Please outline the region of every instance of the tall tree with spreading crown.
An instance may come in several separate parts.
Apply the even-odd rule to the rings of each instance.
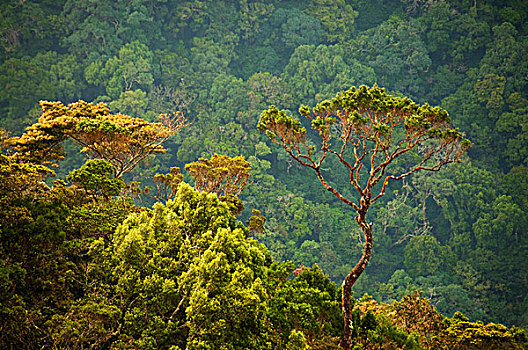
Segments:
[[[448,112],[438,107],[432,107],[427,104],[420,105],[405,97],[392,96],[376,85],[369,87],[362,85],[337,94],[334,98],[320,102],[311,111],[305,106],[299,107],[299,114],[310,120],[312,129],[319,135],[319,148],[315,146],[309,138],[306,129],[299,120],[272,106],[261,114],[257,128],[268,136],[271,141],[283,147],[288,154],[299,163],[314,170],[320,183],[341,201],[354,209],[358,215],[354,217],[364,236],[364,244],[362,256],[345,278],[342,287],[342,306],[344,321],[344,333],[341,343],[342,349],[349,350],[352,344],[351,314],[351,299],[352,287],[367,266],[371,257],[373,245],[372,224],[367,218],[368,209],[387,192],[389,181],[402,179],[420,170],[436,171],[450,163],[456,162],[471,144],[459,130],[451,127]],[[356,195],[351,196],[348,191],[328,179],[337,169],[324,170],[323,166],[333,156],[348,174],[347,185],[351,185]]]

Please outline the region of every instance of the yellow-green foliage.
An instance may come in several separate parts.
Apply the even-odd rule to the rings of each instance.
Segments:
[[[485,324],[479,321],[475,322],[471,322],[464,316],[460,312],[456,312],[452,318],[445,318],[442,329],[439,333],[432,337],[431,345],[431,349],[454,350],[520,350],[525,349],[528,344],[528,339],[524,331],[515,327],[509,329],[503,325],[499,324]]]
[[[380,346],[392,349],[409,349],[409,345],[402,347],[402,339],[405,339],[405,334],[413,337],[416,341],[415,349],[444,350],[523,350],[528,344],[528,339],[524,331],[514,326],[510,329],[500,324],[485,324],[481,321],[471,322],[458,311],[452,318],[446,318],[437,311],[426,298],[422,297],[416,292],[390,304],[379,303],[367,295],[358,300],[354,308],[359,312],[358,317],[356,343],[360,345],[362,349],[376,349]],[[375,316],[374,326],[367,329],[363,326],[364,321],[370,313]]]

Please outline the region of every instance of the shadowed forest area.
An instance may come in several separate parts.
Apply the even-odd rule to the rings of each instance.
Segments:
[[[480,0],[220,0],[90,0],[2,0],[0,16],[0,348],[214,349],[525,349],[528,310],[528,2]],[[342,284],[368,248],[368,262],[354,279],[348,320],[351,344],[343,344]],[[375,168],[375,155],[379,154],[389,163]],[[361,192],[364,183],[375,192]]]

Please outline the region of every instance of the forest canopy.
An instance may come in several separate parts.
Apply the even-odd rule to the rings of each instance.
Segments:
[[[528,4],[524,1],[297,0],[143,1],[6,0],[0,10],[0,348],[78,347],[112,348],[219,348],[223,343],[235,348],[312,349],[337,347],[343,332],[340,285],[362,256],[366,240],[349,205],[327,188],[340,189],[342,197],[358,204],[361,198],[342,159],[354,159],[354,149],[330,152],[339,142],[343,115],[328,113],[351,88],[379,89],[396,101],[411,100],[422,109],[415,115],[434,114],[449,122],[449,130],[433,127],[427,136],[472,141],[452,151],[459,162],[442,164],[442,171],[409,173],[398,181],[378,182],[374,189],[384,191],[364,216],[365,223],[372,223],[372,258],[354,285],[350,311],[352,336],[358,347],[466,349],[465,338],[486,349],[523,348],[522,328],[528,327],[527,263],[528,245],[528,60]],[[319,172],[327,185],[322,187],[313,168],[303,166],[269,138],[271,126],[264,117],[279,116],[300,132],[289,146],[294,155],[322,159]],[[380,140],[381,151],[388,135],[401,140],[409,130],[424,128],[424,119],[410,118],[399,133],[385,120],[363,123],[361,114],[348,117],[356,131]],[[383,175],[403,174],[432,149],[429,142],[396,159]],[[412,328],[418,309],[423,311],[424,329]],[[358,174],[357,184],[367,183],[370,174]],[[301,119],[291,118],[301,106]],[[428,161],[440,160],[433,151]]]

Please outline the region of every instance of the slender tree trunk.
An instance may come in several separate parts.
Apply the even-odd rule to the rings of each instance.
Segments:
[[[352,332],[351,325],[352,317],[351,302],[352,288],[354,284],[366,267],[370,259],[373,245],[372,228],[372,224],[367,222],[365,217],[366,211],[365,209],[364,213],[359,213],[355,219],[363,232],[365,239],[365,243],[362,256],[358,262],[345,278],[342,287],[342,308],[344,320],[344,333],[340,345],[345,350],[350,350],[352,345]]]

